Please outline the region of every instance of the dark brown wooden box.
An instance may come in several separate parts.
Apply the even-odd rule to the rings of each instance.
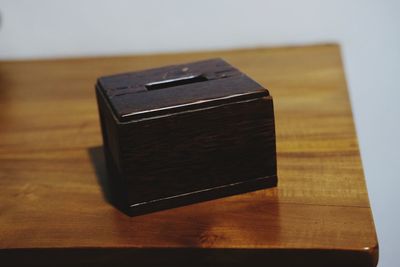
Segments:
[[[220,197],[273,186],[277,185],[276,154],[273,103],[268,91],[244,74],[221,59],[213,59],[202,61],[98,78],[96,89],[111,193],[116,204],[129,214],[134,215]]]

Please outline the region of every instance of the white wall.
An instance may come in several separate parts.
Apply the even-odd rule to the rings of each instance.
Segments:
[[[0,0],[0,9],[2,20],[0,31],[0,59],[12,59],[142,53],[173,51],[295,44],[334,41],[341,43],[365,171],[380,243],[380,266],[398,266],[400,231],[400,220],[398,204],[400,200],[400,124],[400,14],[400,1],[351,1],[337,0],[325,1],[311,0],[295,1],[281,0],[259,1],[254,0],[232,1],[205,0],[199,1],[181,1],[177,0],[163,1],[106,1],[102,0],[80,1],[66,0],[8,1]]]

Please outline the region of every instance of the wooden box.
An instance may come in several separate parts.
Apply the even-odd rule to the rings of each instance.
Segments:
[[[244,74],[221,59],[213,59],[186,64],[171,66],[98,78],[96,89],[109,179],[116,204],[129,214],[134,215],[273,186],[277,185],[276,153],[273,104],[272,98],[267,90]]]

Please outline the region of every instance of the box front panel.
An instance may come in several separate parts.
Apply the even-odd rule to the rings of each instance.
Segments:
[[[120,144],[123,174],[127,182],[129,203],[133,204],[181,195],[196,191],[208,189],[263,177],[276,175],[275,138],[273,108],[271,96],[234,103],[156,118],[134,122],[125,125],[120,135],[121,140]]]

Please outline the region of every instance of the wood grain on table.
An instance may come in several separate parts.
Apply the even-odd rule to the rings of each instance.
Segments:
[[[339,49],[337,45],[309,46],[158,55],[30,61],[0,62],[0,265],[43,265],[100,264],[173,265],[314,266],[376,266],[378,258],[378,248],[375,230],[366,188]],[[272,188],[135,217],[128,217],[108,203],[108,192],[104,184],[105,168],[94,86],[97,77],[106,75],[204,59],[222,57],[266,87],[274,98],[277,142],[279,184],[277,188]]]

